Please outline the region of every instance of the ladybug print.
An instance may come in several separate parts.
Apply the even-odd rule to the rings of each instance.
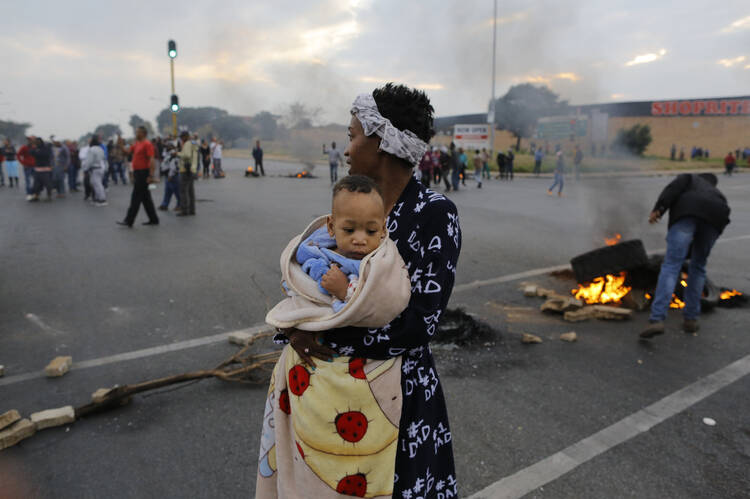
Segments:
[[[289,372],[289,389],[294,395],[301,396],[309,386],[310,382],[310,374],[304,366],[300,365],[295,365]]]
[[[350,411],[337,415],[335,422],[337,433],[345,440],[349,442],[355,443],[361,440],[364,436],[367,430],[368,422],[364,414],[358,411]]]
[[[366,375],[364,371],[364,367],[366,359],[362,358],[352,358],[349,362],[349,373],[353,378],[360,379],[366,379]]]
[[[282,411],[288,415],[291,414],[291,408],[289,396],[288,389],[284,389],[279,396],[279,407]]]
[[[360,473],[352,475],[347,475],[339,481],[336,491],[341,494],[359,497],[364,497],[366,493],[367,485],[366,475]]]

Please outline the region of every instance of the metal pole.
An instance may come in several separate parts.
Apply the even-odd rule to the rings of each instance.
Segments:
[[[171,94],[173,95],[175,94],[174,71],[174,59],[170,58],[171,85]],[[172,112],[173,134],[174,137],[177,137],[177,114],[174,112]]]
[[[495,113],[495,89],[496,67],[496,32],[497,10],[497,0],[494,0],[493,25],[493,39],[492,62],[492,76],[491,99],[491,113],[492,121],[490,131],[490,161],[494,161],[495,130],[495,124],[496,120]]]

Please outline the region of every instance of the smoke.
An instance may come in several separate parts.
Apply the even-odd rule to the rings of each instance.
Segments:
[[[640,238],[644,232],[649,212],[654,200],[649,198],[629,180],[622,178],[611,178],[589,179],[584,183],[580,184],[579,189],[581,202],[580,211],[581,217],[590,223],[590,233],[594,247],[602,246],[605,238],[609,238],[618,234],[622,234],[622,240]]]

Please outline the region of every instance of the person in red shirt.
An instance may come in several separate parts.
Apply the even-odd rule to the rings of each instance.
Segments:
[[[730,151],[726,157],[724,159],[725,170],[725,174],[731,176],[732,172],[736,165],[736,161],[731,151]]]
[[[20,147],[17,152],[17,158],[23,167],[25,182],[25,187],[27,196],[31,196],[33,193],[33,174],[35,163],[34,157],[31,153],[30,146],[34,138],[32,135],[27,138],[27,143]]]
[[[154,159],[155,153],[152,143],[147,140],[147,129],[140,125],[136,130],[136,142],[129,148],[128,153],[132,154],[133,189],[129,208],[124,221],[117,221],[117,224],[129,227],[133,225],[141,204],[143,205],[149,220],[142,225],[159,225],[159,220],[150,193],[149,186],[154,180],[155,163]]]

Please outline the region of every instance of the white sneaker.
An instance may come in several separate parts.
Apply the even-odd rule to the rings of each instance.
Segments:
[[[108,202],[106,201],[103,201],[94,203],[96,205],[94,206],[101,207],[108,206]]]

